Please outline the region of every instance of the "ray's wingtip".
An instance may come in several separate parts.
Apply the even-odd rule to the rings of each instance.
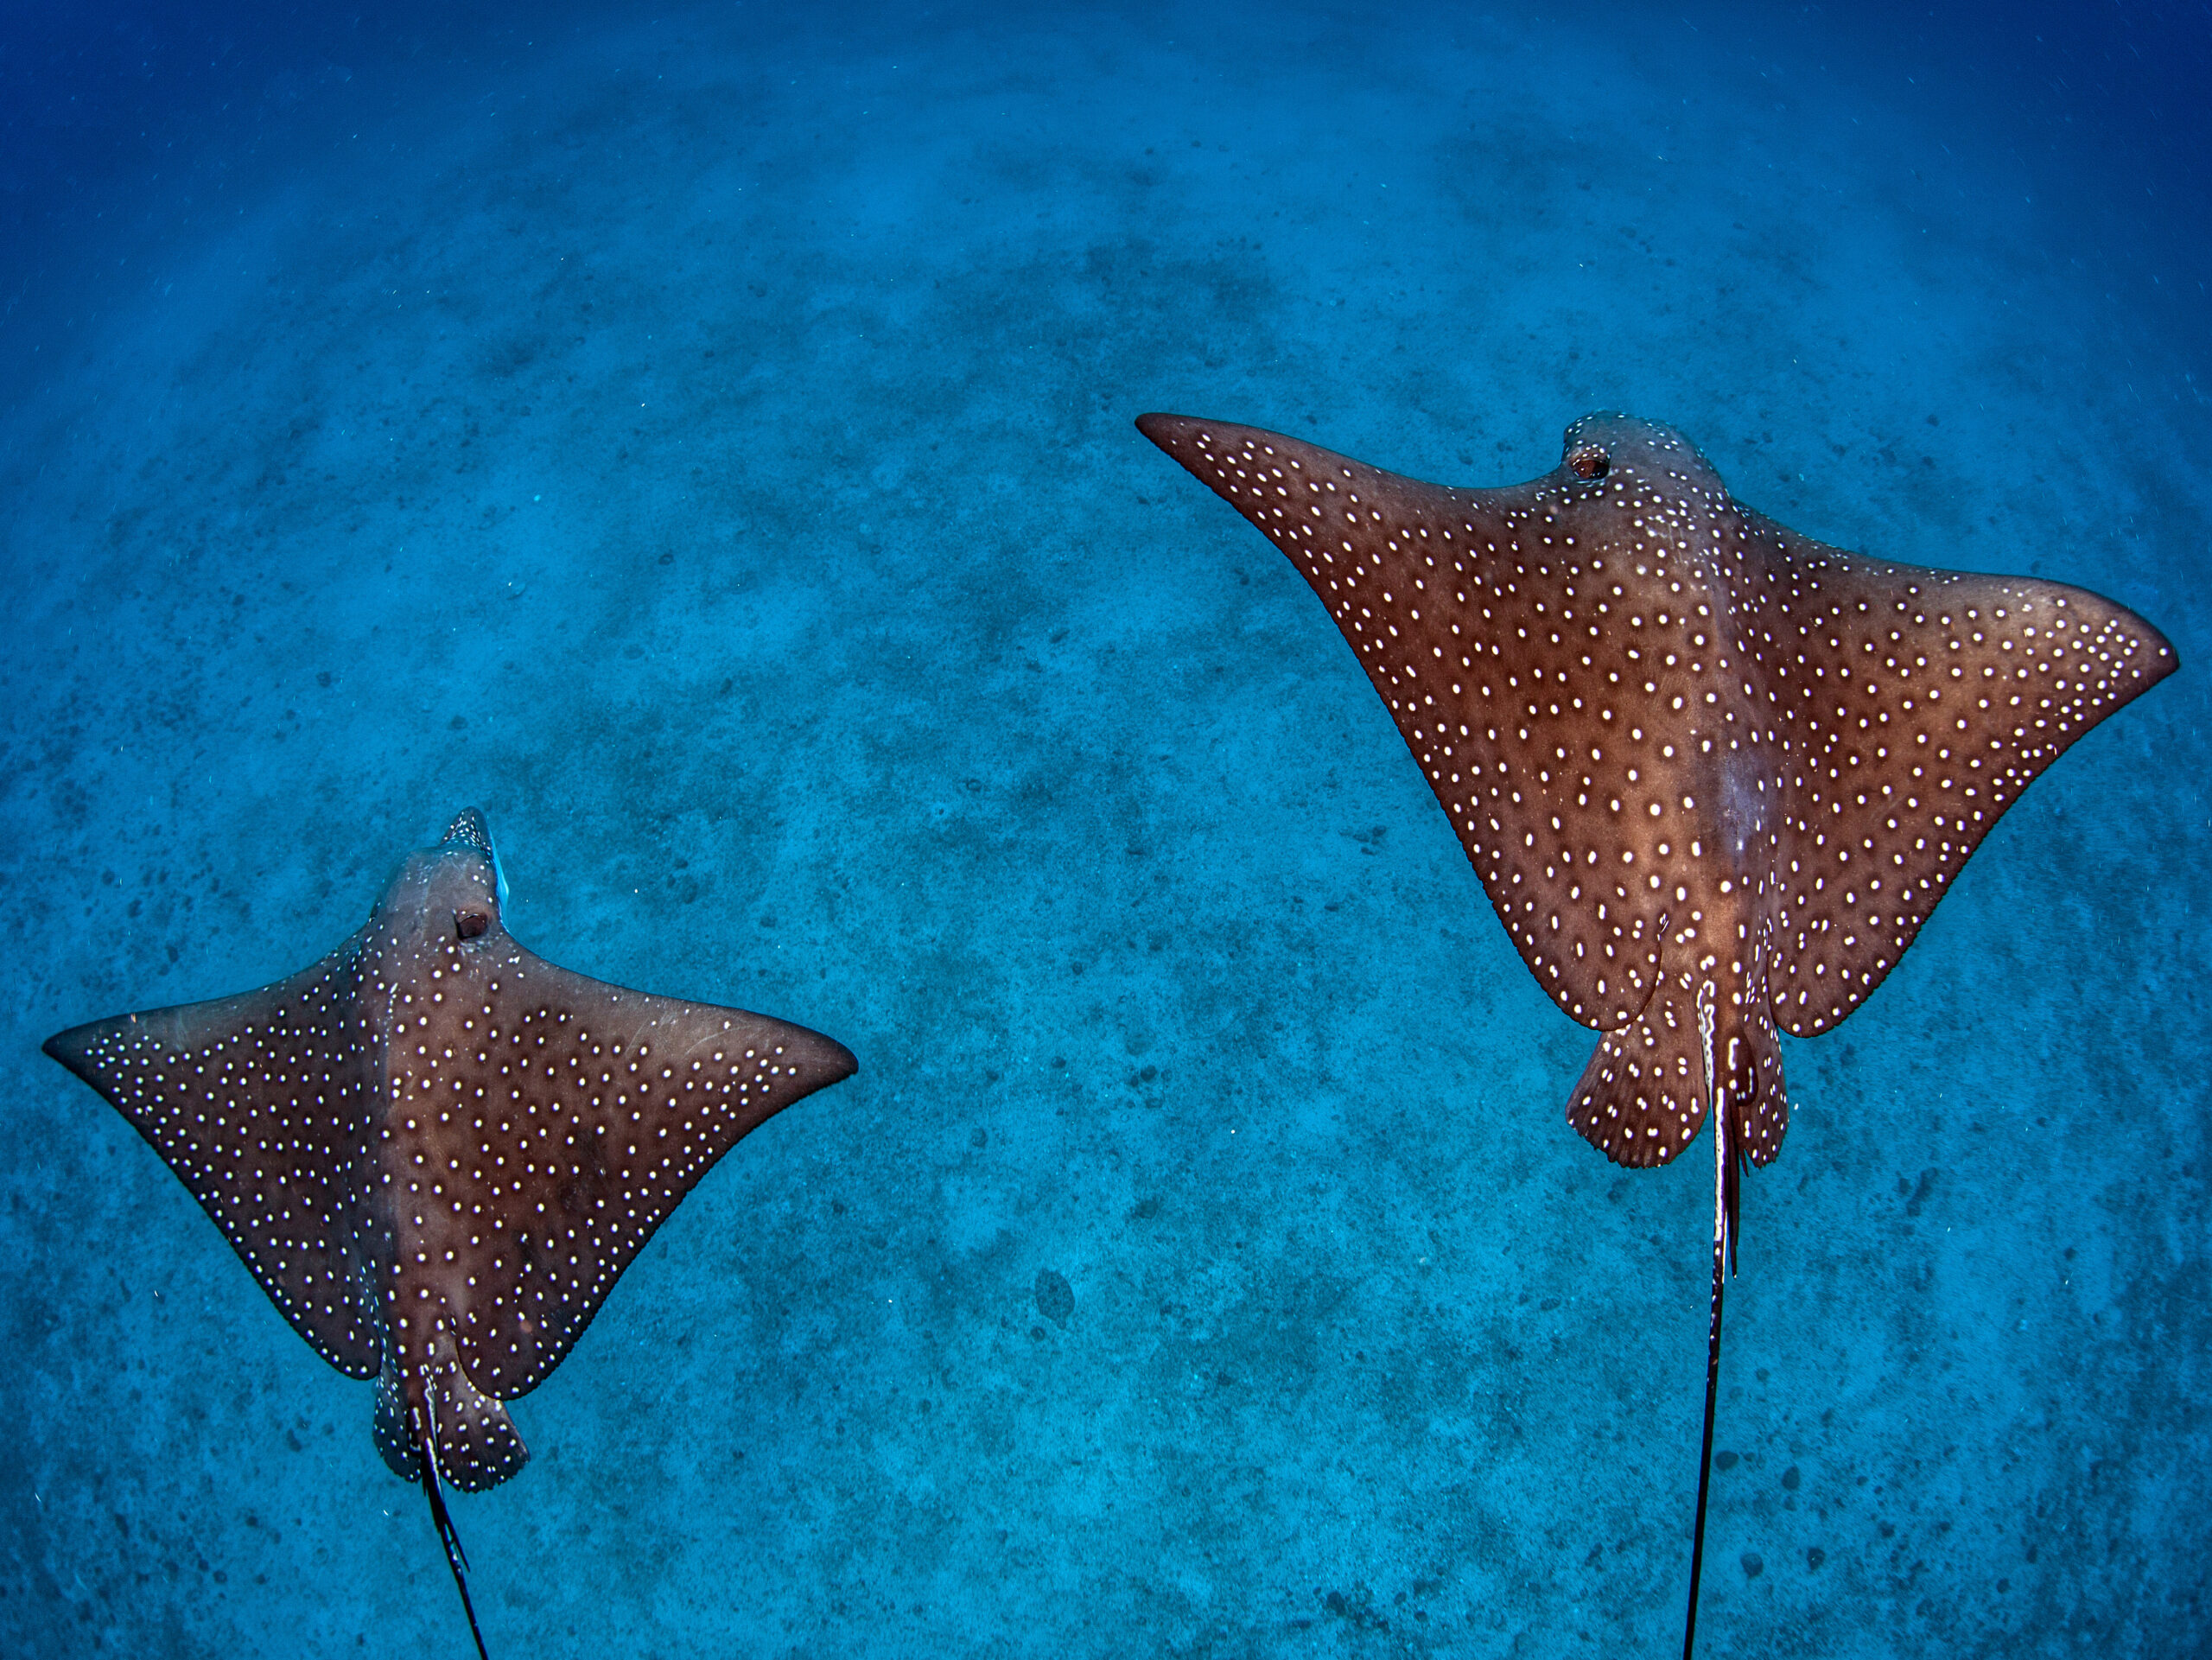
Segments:
[[[802,1027],[808,1042],[804,1077],[809,1091],[827,1088],[856,1075],[860,1063],[851,1050],[836,1039]]]
[[[43,1053],[79,1076],[85,1076],[83,1062],[88,1046],[86,1040],[99,1022],[68,1028],[48,1037],[40,1046]]]
[[[72,1027],[47,1038],[41,1046],[41,1051],[98,1093],[114,1101],[94,1059],[95,1046],[101,1036],[128,1022],[133,1016],[118,1020],[92,1021]]]

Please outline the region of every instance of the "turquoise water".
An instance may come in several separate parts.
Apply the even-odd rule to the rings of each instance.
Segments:
[[[1871,1003],[1827,1038],[1784,1044],[1796,1116],[1779,1162],[1749,1180],[1724,1370],[1700,1651],[1786,1655],[2191,1654],[2208,1645],[2207,862],[2207,401],[2205,20],[2170,12],[1802,15],[1231,7],[569,10],[323,21],[243,10],[10,21],[0,33],[0,539],[5,1202],[0,1208],[0,1644],[16,1655],[467,1654],[467,1631],[422,1504],[375,1453],[371,1397],[296,1339],[178,1183],[119,1117],[35,1050],[61,1026],[264,983],[321,956],[359,924],[392,868],[473,803],[498,835],[518,938],[586,974],[780,1014],[842,1039],[862,1072],[755,1132],[685,1201],[556,1375],[513,1409],[534,1462],[506,1486],[454,1503],[493,1655],[1513,1656],[1669,1652],[1678,1644],[1704,1362],[1711,1169],[1615,1170],[1567,1126],[1564,1103],[1593,1042],[1532,984],[1356,660],[1288,563],[1134,430],[1148,408],[1257,423],[1423,478],[1496,485],[1550,469],[1567,421],[1617,407],[1683,428],[1745,501],[1804,532],[1887,557],[2075,582],[2134,606],[2176,643],[2183,671],[2080,742],[2005,817]]]

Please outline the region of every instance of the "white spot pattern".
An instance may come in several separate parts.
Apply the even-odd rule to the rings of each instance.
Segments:
[[[1697,1134],[1708,1097],[1695,1001],[1709,986],[1716,1007],[1713,1065],[1734,1109],[1734,1145],[1761,1165],[1777,1154],[1788,1116],[1775,1026],[1811,1035],[1844,1018],[1891,968],[1968,854],[2021,789],[2082,732],[2174,669],[2173,650],[2150,625],[2107,599],[2054,583],[1938,571],[1865,559],[1801,537],[1737,505],[1707,461],[1678,432],[1622,416],[1590,416],[1568,429],[1560,467],[1527,486],[1472,491],[1423,484],[1259,429],[1153,414],[1139,428],[1270,537],[1323,600],[1389,708],[1529,970],[1564,1011],[1605,1034],[1568,1110],[1576,1128],[1618,1163],[1665,1163]]]

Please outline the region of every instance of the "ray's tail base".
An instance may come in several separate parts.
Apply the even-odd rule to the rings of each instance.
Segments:
[[[1603,1032],[1567,1104],[1567,1116],[1573,1128],[1614,1163],[1635,1168],[1668,1165],[1694,1143],[1721,1091],[1730,1104],[1729,1139],[1732,1161],[1764,1167],[1777,1157],[1788,1124],[1788,1103],[1776,1029],[1756,994],[1750,1015],[1726,1006],[1711,981],[1695,985],[1681,976],[1662,983],[1639,1015],[1620,1028]]]
[[[450,1354],[423,1365],[423,1402],[436,1455],[437,1474],[444,1485],[471,1493],[485,1491],[512,1477],[531,1456],[503,1403],[479,1390]],[[421,1480],[422,1444],[400,1383],[400,1365],[388,1359],[379,1374],[374,1422],[375,1441],[390,1470],[411,1484]]]
[[[433,1441],[426,1436],[421,1448],[420,1480],[430,1510],[432,1519],[458,1590],[479,1660],[488,1660],[488,1656],[467,1581],[467,1559],[445,1503],[438,1475]]]

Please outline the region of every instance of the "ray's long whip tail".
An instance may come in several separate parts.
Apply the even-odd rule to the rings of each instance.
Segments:
[[[1710,1483],[1721,1343],[1723,1298],[1726,1277],[1734,1266],[1738,1173],[1732,1156],[1726,1085],[1713,1087],[1712,987],[1709,983],[1700,991],[1699,1011],[1708,1097],[1712,1102],[1715,1131],[1716,1167],[1713,1275],[1700,1474],[1694,1514],[1693,1550],[1685,1623],[1683,1660],[1693,1660]]]
[[[468,1561],[444,1501],[437,1472],[434,1432],[425,1434],[422,1446],[422,1484],[429,1503],[434,1523],[462,1602],[479,1660],[489,1660],[473,1604],[466,1576]]]

